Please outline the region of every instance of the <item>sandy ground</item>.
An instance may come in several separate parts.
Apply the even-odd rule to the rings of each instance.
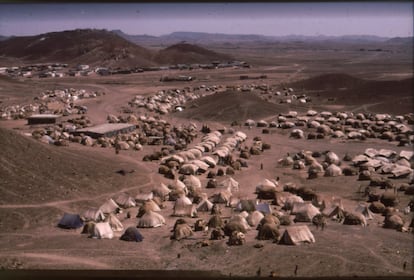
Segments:
[[[80,234],[80,230],[65,230],[55,227],[64,212],[79,213],[91,206],[98,206],[109,198],[126,191],[132,196],[157,184],[172,182],[157,173],[158,162],[142,162],[143,157],[161,146],[144,146],[143,151],[122,151],[116,156],[113,149],[86,147],[73,143],[68,147],[57,147],[39,143],[30,138],[23,140],[30,142],[33,147],[55,156],[57,160],[49,174],[38,175],[39,182],[70,180],[71,174],[65,174],[65,158],[70,157],[72,161],[83,160],[81,166],[72,166],[73,170],[80,172],[89,166],[86,172],[75,179],[83,182],[84,189],[68,193],[67,197],[53,196],[59,187],[53,184],[43,191],[45,201],[30,196],[34,193],[23,187],[29,187],[24,180],[18,181],[18,173],[6,185],[18,184],[27,198],[17,196],[13,202],[1,202],[0,262],[3,268],[10,269],[70,270],[74,269],[157,270],[189,270],[218,271],[224,275],[254,277],[260,267],[262,277],[274,272],[279,277],[366,276],[384,277],[413,276],[413,234],[381,228],[383,217],[377,214],[367,227],[341,225],[332,220],[323,231],[306,222],[316,239],[316,243],[297,246],[287,246],[256,240],[257,230],[252,229],[246,233],[246,243],[242,246],[228,246],[225,240],[212,241],[209,246],[202,247],[200,242],[210,238],[207,232],[195,232],[192,238],[180,241],[170,240],[171,231],[177,218],[171,217],[173,204],[166,201],[162,214],[166,219],[166,226],[153,229],[140,229],[145,241],[138,243],[119,241],[120,232],[111,240],[96,240]],[[278,166],[277,161],[287,153],[294,153],[302,150],[321,151],[332,150],[342,158],[345,154],[356,155],[362,153],[369,147],[390,149],[399,151],[408,147],[397,147],[397,143],[378,140],[354,141],[344,141],[332,139],[316,140],[296,140],[288,137],[287,132],[278,130],[270,134],[262,134],[260,128],[236,127],[248,135],[247,145],[251,145],[253,137],[260,136],[272,148],[248,159],[249,167],[236,172],[233,178],[240,182],[241,197],[255,198],[254,191],[256,185],[265,178],[273,179],[279,176],[281,183],[293,182],[300,186],[310,186],[319,192],[342,197],[345,206],[351,209],[365,198],[357,191],[368,182],[357,181],[357,176],[324,177],[308,181],[304,172]],[[157,81],[159,74],[151,73],[124,78],[120,77],[110,78],[121,84],[109,84],[107,79],[66,78],[60,82],[59,86],[74,85],[85,88],[89,87],[107,92],[105,96],[85,101],[89,109],[88,116],[95,124],[105,122],[107,114],[119,114],[121,109],[136,94],[152,94],[163,88],[183,87],[177,84],[162,84]],[[240,74],[235,70],[226,76],[219,72],[201,72],[199,80],[193,84],[241,83],[233,78]],[[24,133],[28,128],[23,121],[3,121],[0,126]],[[137,224],[137,218],[125,219],[125,212],[119,216],[125,228]],[[200,126],[205,123],[212,127],[229,126],[230,120],[226,122],[195,122]],[[189,123],[188,119],[165,116],[171,124]],[[121,168],[133,168],[135,172],[124,176],[114,173]],[[215,189],[205,189],[207,179],[205,174],[200,176],[204,190],[210,195]],[[399,209],[405,207],[410,198],[402,194]],[[298,66],[296,72],[295,80],[300,77],[303,69]],[[230,208],[224,208],[222,216],[232,215]],[[200,212],[198,218],[209,219],[209,214]],[[138,208],[128,209],[134,218]],[[2,192],[13,191],[4,184]],[[197,218],[185,218],[192,225]],[[53,178],[54,171],[63,176],[59,178]],[[402,179],[394,181],[399,184],[407,181]],[[255,244],[264,244],[262,248],[256,248]],[[93,173],[93,169],[106,171]],[[200,133],[194,144],[200,141]],[[46,84],[55,82],[45,80]],[[28,168],[34,167],[27,163]]]

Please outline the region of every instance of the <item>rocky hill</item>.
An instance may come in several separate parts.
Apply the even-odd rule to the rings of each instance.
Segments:
[[[0,42],[0,56],[15,57],[27,62],[47,62],[76,63],[96,65],[117,66],[128,66],[128,64],[149,66],[155,64],[150,60],[153,54],[151,51],[130,42],[109,31],[92,29],[79,29],[68,31],[47,33],[33,36],[13,37]]]

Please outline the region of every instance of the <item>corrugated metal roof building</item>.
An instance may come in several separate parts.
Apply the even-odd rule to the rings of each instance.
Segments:
[[[55,124],[57,121],[61,116],[62,115],[46,114],[35,114],[33,115],[32,115],[27,118],[28,122],[28,125],[45,124]]]

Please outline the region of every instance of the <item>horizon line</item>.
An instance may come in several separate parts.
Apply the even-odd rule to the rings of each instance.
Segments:
[[[66,32],[80,30],[99,30],[103,31],[112,32],[120,31],[126,35],[133,36],[145,36],[158,37],[167,36],[176,33],[195,33],[213,35],[241,36],[257,36],[273,38],[280,37],[289,37],[293,36],[312,37],[350,37],[355,36],[368,37],[372,37],[388,39],[395,38],[413,38],[413,35],[409,36],[391,36],[393,37],[374,35],[376,34],[347,34],[337,35],[317,34],[313,35],[299,34],[292,33],[283,35],[269,35],[254,33],[228,33],[214,32],[192,31],[187,31],[179,30],[164,34],[160,35],[146,34],[148,33],[135,34],[127,33],[121,29],[117,29],[97,28],[92,27],[88,28],[79,28],[60,30],[54,30],[42,33],[31,34],[21,35],[6,35],[0,34],[2,36],[7,38],[14,37],[24,37],[37,36],[52,33]]]

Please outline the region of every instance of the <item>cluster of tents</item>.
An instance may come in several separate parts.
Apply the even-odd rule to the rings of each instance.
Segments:
[[[187,87],[182,89],[174,89],[162,90],[149,97],[140,95],[135,96],[129,103],[133,106],[140,108],[142,107],[151,112],[156,112],[160,114],[167,114],[173,112],[179,108],[185,108],[186,103],[208,95],[214,94],[218,89],[217,85],[210,87],[204,87],[205,90],[201,91],[198,87],[198,90]]]
[[[290,136],[293,138],[305,138],[305,134],[304,130],[308,131],[306,139],[322,139],[329,137],[347,139],[356,139],[363,140],[367,138],[376,138],[391,141],[399,141],[400,146],[410,145],[414,140],[414,132],[409,125],[414,123],[414,115],[410,114],[393,116],[388,114],[367,114],[361,113],[355,114],[351,112],[339,112],[333,113],[328,111],[318,112],[314,110],[309,110],[304,116],[295,111],[289,111],[288,113],[279,115],[276,120],[269,122],[262,120],[256,121],[249,119],[245,121],[245,126],[254,127],[292,129]]]
[[[218,129],[203,136],[200,143],[197,144],[192,147],[171,155],[163,156],[160,161],[159,173],[164,175],[168,178],[175,178],[174,172],[178,171],[178,173],[185,175],[195,175],[204,173],[220,164],[223,165],[237,147],[247,139],[247,135],[241,131],[233,132],[231,136],[222,141],[222,133]]]
[[[413,178],[413,169],[411,168],[414,158],[414,152],[405,150],[401,151],[398,155],[394,150],[384,149],[377,150],[373,148],[367,148],[363,154],[352,157],[347,155],[341,160],[337,154],[331,151],[322,152],[302,151],[292,155],[289,154],[278,161],[281,166],[286,167],[291,166],[295,169],[304,169],[308,166],[308,178],[311,179],[321,176],[333,177],[342,175],[351,176],[358,175],[362,178],[368,178],[374,174],[386,175],[393,178]],[[317,161],[318,158],[322,160]],[[347,162],[349,164],[343,164]]]
[[[409,226],[405,220],[403,213],[395,209],[399,202],[398,196],[398,192],[403,192],[408,195],[414,193],[413,180],[413,170],[411,167],[414,161],[414,151],[403,150],[398,153],[392,150],[386,149],[381,149],[367,148],[364,153],[353,157],[346,154],[342,160],[332,151],[321,152],[302,151],[293,155],[288,155],[279,160],[279,164],[284,167],[291,166],[296,169],[304,169],[308,166],[308,178],[311,179],[321,176],[358,176],[358,180],[365,180],[369,181],[369,186],[365,189],[365,195],[369,197],[367,203],[363,208],[361,205],[352,213],[348,213],[349,220],[346,219],[347,215],[343,208],[338,205],[334,205],[325,209],[323,213],[328,217],[335,216],[337,220],[341,221],[366,225],[366,220],[372,219],[372,213],[385,215],[383,227],[396,229],[402,231],[407,231]],[[401,183],[399,189],[392,179],[406,179],[408,183]],[[409,213],[414,210],[414,207],[407,206],[405,212]],[[276,194],[276,196],[284,196],[281,194]],[[312,196],[316,197],[315,192]],[[321,161],[317,160],[320,157]]]
[[[79,214],[65,213],[59,222],[58,227],[66,229],[75,229],[82,228],[82,234],[88,234],[88,237],[100,239],[112,239],[114,236],[114,232],[123,232],[120,238],[122,240],[139,242],[143,240],[143,237],[136,227],[129,227],[125,229],[121,221],[119,220],[118,215],[124,209],[136,206],[136,200],[125,193],[121,193],[114,199],[111,198],[106,201],[98,208],[88,208],[83,213]]]

